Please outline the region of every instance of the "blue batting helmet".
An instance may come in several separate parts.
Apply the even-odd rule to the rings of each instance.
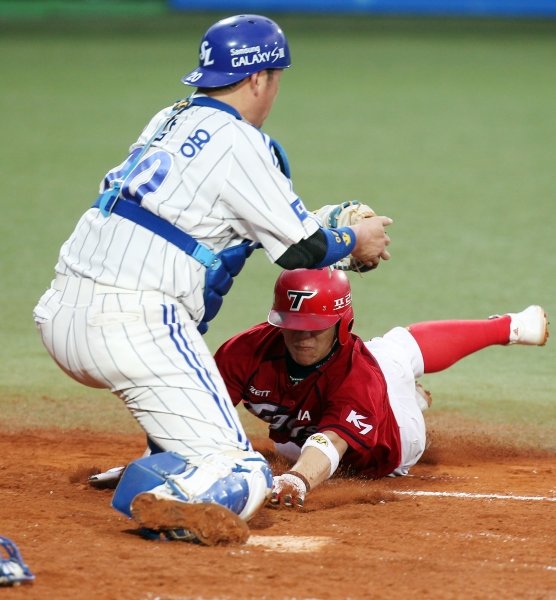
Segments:
[[[287,39],[279,26],[269,18],[258,15],[237,15],[219,21],[208,29],[201,41],[199,52],[199,66],[181,79],[184,84],[197,87],[210,88],[222,87],[239,81],[254,73],[267,69],[283,69],[289,67],[291,63]]]

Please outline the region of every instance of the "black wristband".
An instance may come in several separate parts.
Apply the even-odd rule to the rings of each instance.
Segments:
[[[306,478],[305,476],[300,473],[299,472],[290,470],[283,474],[289,474],[293,475],[298,478],[303,482],[306,487],[306,491],[307,493],[310,491],[311,487],[309,482]]]

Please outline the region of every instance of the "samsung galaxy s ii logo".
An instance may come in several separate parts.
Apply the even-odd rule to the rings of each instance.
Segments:
[[[269,51],[243,54],[239,55],[232,55],[231,64],[234,67],[247,67],[263,63],[267,64],[271,64],[275,62],[279,59],[285,57],[285,49],[276,47]],[[247,50],[251,50],[251,48],[246,49],[233,49],[229,52],[244,52]]]

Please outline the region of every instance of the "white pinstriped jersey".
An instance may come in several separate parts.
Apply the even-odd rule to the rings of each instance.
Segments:
[[[183,111],[170,121],[124,183],[122,196],[139,200],[144,207],[167,220],[216,252],[247,239],[260,243],[271,261],[275,261],[293,244],[313,234],[320,227],[313,217],[309,216],[292,188],[290,180],[281,173],[268,136],[228,112],[205,106],[193,106]],[[137,290],[159,290],[179,299],[197,323],[203,315],[203,287],[205,270],[200,263],[160,237],[117,215],[103,216],[99,209],[91,208],[82,217],[70,237],[62,247],[56,269],[57,273],[86,277],[105,285]],[[170,115],[171,106],[156,114],[131,149],[142,147]],[[110,180],[121,175],[128,160],[109,172],[101,185],[102,192]]]

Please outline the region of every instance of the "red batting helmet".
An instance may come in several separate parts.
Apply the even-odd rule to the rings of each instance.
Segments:
[[[288,271],[283,271],[277,279],[274,290],[274,302],[268,316],[268,322],[277,327],[285,329],[312,331],[326,329],[338,323],[338,340],[341,345],[346,343],[353,324],[354,317],[349,280],[344,272],[328,268],[322,269],[299,269]]]

